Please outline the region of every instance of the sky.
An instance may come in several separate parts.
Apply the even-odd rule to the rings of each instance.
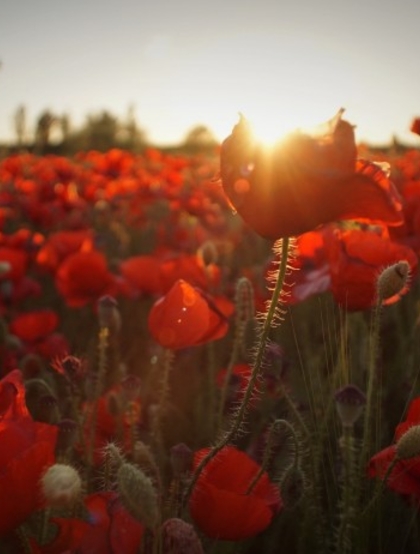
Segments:
[[[420,39],[417,0],[290,0],[212,0],[204,3],[197,0],[15,0],[0,4],[0,142],[14,140],[14,115],[19,105],[26,105],[28,126],[32,128],[41,112],[48,109],[58,115],[69,114],[73,127],[82,126],[87,115],[107,110],[123,119],[132,105],[138,123],[150,141],[158,145],[177,144],[196,125],[205,124],[218,140],[224,140],[238,120],[239,113],[244,114],[262,135],[275,138],[296,127],[309,127],[330,119],[342,106],[346,110],[343,118],[356,125],[356,141],[377,144],[388,143],[394,135],[403,142],[420,146],[420,138],[409,131],[411,120],[420,114],[420,78],[419,63]]]

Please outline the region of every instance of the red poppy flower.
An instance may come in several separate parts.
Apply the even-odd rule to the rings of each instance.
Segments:
[[[420,135],[420,118],[418,117],[417,117],[413,119],[410,126],[410,131],[418,135]]]
[[[376,164],[363,160],[356,160],[356,149],[353,126],[341,119],[343,109],[328,124],[324,133],[317,137],[299,132],[293,133],[269,150],[255,140],[245,119],[242,117],[230,136],[223,142],[221,149],[221,178],[224,189],[232,204],[249,226],[262,236],[271,239],[298,235],[328,222],[344,219],[366,219],[391,225],[402,224],[401,206],[396,190],[382,169]]]
[[[418,261],[415,252],[409,247],[390,240],[373,232],[357,230],[340,231],[336,229],[328,245],[330,260],[331,290],[336,302],[349,310],[363,310],[373,306],[376,301],[376,293],[377,279],[384,268],[405,259],[409,264],[413,273],[416,269]],[[394,301],[399,299],[394,297]]]
[[[56,328],[58,324],[58,316],[53,310],[47,309],[39,309],[17,315],[10,323],[9,328],[10,332],[18,337],[22,340],[28,342],[33,342],[44,338],[52,333]]]
[[[396,463],[387,480],[386,485],[392,490],[406,498],[414,498],[420,504],[420,455],[409,459],[402,459]],[[390,465],[394,460],[396,455],[396,447],[395,444],[386,448],[373,456],[370,461],[368,467],[368,477],[375,477],[384,478],[387,471]],[[405,420],[396,427],[395,436],[396,443],[407,431],[410,427],[420,424],[420,397],[416,397],[411,403]]]
[[[71,554],[79,547],[85,534],[90,531],[90,527],[89,523],[80,519],[72,518],[63,518],[51,517],[50,522],[56,529],[56,534],[53,540],[49,543],[45,545],[40,546],[34,538],[29,539],[32,551],[31,554]]]
[[[95,251],[89,252],[77,252],[67,257],[58,268],[56,276],[56,285],[58,290],[65,298],[67,305],[74,307],[80,307],[90,302],[94,302],[100,297],[108,294],[114,296],[117,286],[117,282],[115,277],[108,269],[106,258],[102,253]]]
[[[150,294],[158,294],[162,292],[161,273],[161,267],[162,263],[156,256],[148,255],[141,255],[128,258],[121,262],[120,267],[120,272],[134,288],[141,293]]]
[[[165,296],[161,298],[152,306],[148,320],[149,329],[154,339],[165,348],[179,349],[197,345],[221,338],[227,333],[228,327],[227,319],[224,313],[220,311],[215,302],[185,281],[181,279],[176,282]]]
[[[178,279],[184,279],[194,286],[200,287],[201,289],[206,290],[219,284],[220,280],[220,268],[214,264],[205,265],[201,257],[197,255],[179,255],[170,259],[164,261],[161,265],[161,277],[164,291],[167,292]]]
[[[28,411],[25,401],[25,391],[22,375],[19,370],[14,370],[0,381],[0,442],[2,446],[0,450],[0,490],[3,498],[8,500],[1,503],[0,512],[0,536],[7,534],[21,524],[34,510],[42,508],[45,503],[39,487],[40,479],[46,469],[56,461],[54,453],[58,427],[34,421]]]
[[[1,273],[0,280],[11,280],[15,282],[20,280],[24,277],[28,267],[29,259],[28,254],[24,251],[20,249],[7,247],[0,247],[0,261],[10,264],[10,269],[6,272]]]
[[[131,516],[122,505],[115,492],[102,492],[93,494],[85,498],[85,503],[90,515],[90,527],[88,531],[84,536],[77,551],[78,554],[137,554],[143,534],[144,528],[142,524]]]
[[[51,233],[36,255],[36,259],[37,265],[43,269],[50,271],[55,271],[58,266],[67,256],[80,250],[87,251],[92,249],[92,232],[89,230],[78,230],[68,231],[60,231],[55,233]]]
[[[245,539],[256,535],[268,527],[273,517],[282,507],[282,503],[279,490],[270,480],[268,475],[265,471],[249,493],[248,488],[259,471],[261,467],[245,453],[231,446],[226,446],[212,459],[208,463],[199,477],[190,499],[189,506],[192,518],[200,529],[210,538],[235,541]],[[197,452],[194,458],[194,468],[198,465],[210,449],[205,448]]]

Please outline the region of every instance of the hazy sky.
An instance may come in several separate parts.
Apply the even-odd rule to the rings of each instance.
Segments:
[[[191,127],[199,123],[206,124],[220,140],[229,133],[241,112],[261,129],[269,126],[279,134],[290,127],[312,125],[332,117],[340,107],[346,108],[346,119],[357,125],[356,138],[376,143],[386,143],[394,133],[399,139],[420,145],[420,139],[408,131],[412,118],[420,114],[420,44],[418,0],[276,0],[213,0],[204,2],[188,0],[15,0],[1,3],[0,13],[0,140],[14,138],[13,115],[20,104],[27,106],[28,124],[33,125],[41,111],[48,108],[57,114],[68,113],[75,127],[81,125],[88,113],[108,110],[122,118],[133,104],[138,122],[150,140],[160,144],[174,143],[182,139]]]

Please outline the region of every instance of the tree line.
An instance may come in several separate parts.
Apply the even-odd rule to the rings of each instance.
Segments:
[[[14,139],[11,144],[2,146],[7,153],[25,150],[41,155],[52,153],[62,155],[71,155],[79,151],[93,150],[106,151],[112,148],[120,148],[137,153],[142,151],[145,147],[153,146],[148,139],[147,134],[137,123],[134,106],[130,105],[127,110],[125,117],[121,118],[107,110],[100,111],[88,114],[83,124],[77,128],[73,126],[70,116],[66,114],[58,114],[49,109],[42,111],[35,120],[35,125],[29,126],[26,106],[22,104],[17,107],[13,117]],[[191,152],[214,149],[217,142],[209,128],[203,124],[198,124],[186,132],[185,137],[177,147],[185,151]]]

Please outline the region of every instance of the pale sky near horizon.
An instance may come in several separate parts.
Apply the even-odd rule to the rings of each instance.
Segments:
[[[261,130],[271,126],[271,134],[281,134],[289,128],[311,126],[332,117],[340,107],[346,108],[345,119],[356,125],[356,140],[379,144],[388,143],[394,134],[400,140],[420,146],[420,138],[409,132],[411,120],[420,114],[420,40],[417,0],[344,0],[262,0],[256,1],[218,0],[202,3],[198,0],[101,0],[16,0],[2,3],[0,11],[0,141],[14,139],[13,115],[20,104],[27,106],[28,126],[35,126],[36,117],[47,108],[60,115],[67,112],[75,128],[80,126],[88,114],[108,110],[123,119],[132,104],[138,123],[152,142],[163,145],[179,142],[195,124],[205,124],[220,141],[230,133],[240,111]]]

